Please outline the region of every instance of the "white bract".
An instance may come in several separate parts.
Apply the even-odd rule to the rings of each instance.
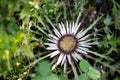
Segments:
[[[90,52],[88,53],[93,52],[88,49],[95,43],[90,42],[92,41],[87,38],[89,38],[89,34],[86,35],[86,34],[88,31],[88,29],[83,29],[79,30],[80,28],[81,23],[75,22],[76,23],[72,22],[74,23],[68,23],[67,20],[65,26],[63,23],[59,23],[59,29],[54,28],[54,34],[49,34],[49,43],[45,43],[45,45],[48,45],[47,50],[51,50],[54,51],[49,54],[49,55],[51,58],[57,56],[58,56],[56,63],[56,65],[60,65],[59,64],[63,65],[68,62],[70,64],[71,64],[73,59],[73,63],[75,61],[78,61],[82,59],[81,54],[88,54],[86,53]]]

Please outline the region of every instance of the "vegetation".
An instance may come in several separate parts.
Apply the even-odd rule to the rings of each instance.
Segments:
[[[52,59],[47,56],[46,55],[50,53],[50,51],[46,50],[46,45],[45,47],[44,43],[49,41],[46,39],[50,36],[47,35],[52,32],[52,28],[53,24],[57,29],[59,21],[64,23],[67,19],[70,22],[75,21],[81,11],[83,11],[81,19],[80,19],[83,24],[82,24],[81,28],[87,28],[92,22],[97,20],[98,17],[102,16],[101,18],[89,33],[92,37],[92,39],[96,42],[96,46],[93,46],[91,49],[96,52],[95,55],[91,54],[85,55],[83,55],[84,60],[81,60],[78,64],[77,62],[79,69],[80,67],[80,72],[78,72],[79,76],[79,80],[120,80],[120,45],[120,5],[118,0],[0,0],[0,79],[9,80],[74,80],[74,75],[72,71],[68,68],[66,75],[63,71],[63,67],[60,66],[54,67],[51,66],[51,60]]]

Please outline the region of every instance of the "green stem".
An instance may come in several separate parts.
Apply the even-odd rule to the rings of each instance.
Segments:
[[[94,27],[92,26],[96,26],[95,25],[103,16],[103,15],[99,17],[88,27],[85,31],[87,32],[92,28]]]
[[[112,21],[111,23],[99,29],[95,32],[94,32],[89,35],[90,37],[99,32],[103,30],[107,27],[115,23],[115,21]]]
[[[120,5],[114,0],[111,1],[114,3],[117,7],[118,6],[119,9],[120,7]]]
[[[49,18],[45,15],[44,16],[54,29],[55,29],[55,26],[54,25]]]
[[[46,35],[48,38],[48,34],[42,30],[39,26],[36,26],[36,28]]]
[[[78,76],[76,68],[73,61],[72,61],[71,65],[73,72],[75,76],[75,80],[78,80]]]
[[[34,66],[35,65],[40,61],[48,57],[49,57],[49,53],[48,55],[41,57],[36,60],[29,65],[28,66],[27,65],[25,69],[29,69],[27,68]]]
[[[97,62],[111,69],[112,70],[117,72],[120,73],[120,70],[117,69],[104,62],[101,61],[88,55],[83,55],[86,57],[96,61]]]

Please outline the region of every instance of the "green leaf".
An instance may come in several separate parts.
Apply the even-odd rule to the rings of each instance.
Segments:
[[[38,74],[40,74],[44,76],[49,74],[50,72],[50,63],[46,61],[41,61],[38,66],[37,69],[36,69]]]
[[[32,78],[32,80],[41,80],[41,76],[34,76],[36,77]]]
[[[58,80],[58,76],[54,74],[51,74],[48,78],[47,80]]]
[[[118,76],[113,80],[120,80],[120,76]]]
[[[31,79],[34,80],[59,80],[57,75],[53,74],[49,74],[51,75],[41,76],[42,75],[37,75]]]
[[[89,61],[83,60],[81,60],[80,65],[79,63],[80,68],[83,72],[87,72],[89,70],[89,66],[90,66],[88,62]]]
[[[99,71],[95,69],[90,69],[87,73],[88,76],[92,79],[99,79],[101,75]]]
[[[118,7],[114,4],[112,9],[112,13],[114,17],[115,23],[115,28],[120,30],[120,22],[119,18],[120,14],[120,10],[116,8]],[[111,0],[113,1],[115,0]]]
[[[108,14],[104,21],[105,26],[106,25],[109,25],[111,22],[111,18]]]
[[[88,76],[84,73],[79,76],[79,80],[88,80]]]

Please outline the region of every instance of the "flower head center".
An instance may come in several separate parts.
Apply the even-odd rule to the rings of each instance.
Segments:
[[[62,37],[61,37],[58,43],[58,48],[59,46],[60,51],[66,54],[70,54],[70,53],[74,52],[77,46],[77,41],[75,37],[71,35],[66,35]]]

